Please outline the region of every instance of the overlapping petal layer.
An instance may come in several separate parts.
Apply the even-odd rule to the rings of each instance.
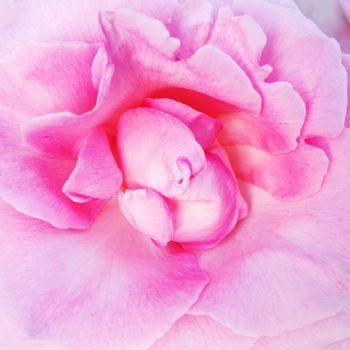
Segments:
[[[167,197],[177,196],[184,192],[188,186],[192,177],[204,170],[206,164],[204,151],[196,141],[191,131],[182,123],[171,116],[153,109],[145,108],[131,109],[123,115],[119,121],[117,135],[117,145],[121,166],[127,186],[132,189],[141,187],[152,188]]]
[[[1,239],[4,243],[0,249],[0,306],[1,314],[7,317],[32,340],[45,340],[74,349],[82,348],[87,350],[138,349],[144,350],[165,333],[175,321],[185,313],[196,300],[203,287],[208,281],[204,273],[200,271],[195,258],[191,254],[185,253],[176,246],[159,249],[146,237],[142,235],[130,226],[119,212],[117,202],[113,200],[97,219],[92,227],[80,234],[70,230],[64,231],[56,230],[44,223],[24,216],[1,202]]]
[[[229,327],[238,334],[250,336],[275,336],[292,329],[332,316],[349,306],[349,235],[348,237],[350,199],[348,181],[350,169],[348,163],[344,163],[344,157],[350,145],[350,136],[347,131],[337,139],[329,142],[328,150],[331,161],[331,168],[321,191],[309,198],[291,203],[283,203],[275,200],[265,192],[248,185],[246,194],[252,206],[249,215],[227,240],[215,248],[200,255],[201,268],[208,271],[212,280],[191,312],[196,315],[207,314]]]

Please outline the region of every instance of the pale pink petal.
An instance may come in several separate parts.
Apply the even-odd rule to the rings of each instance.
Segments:
[[[253,338],[243,337],[235,334],[228,328],[225,327],[207,316],[197,316],[185,315],[173,325],[171,329],[148,350],[192,350],[196,349],[201,350],[251,350],[251,346],[257,341]]]
[[[303,325],[297,330],[287,332],[277,337],[272,338],[268,337],[261,337],[251,349],[252,350],[298,350],[303,349],[312,350],[329,349],[328,346],[332,349],[331,343],[337,343],[347,337],[348,337],[350,328],[350,318],[349,313],[345,311],[341,311],[335,315],[308,325]],[[334,350],[340,350],[338,348],[334,347]]]
[[[0,151],[1,155],[0,162],[0,197],[19,211],[29,216],[43,220],[50,223],[56,227],[65,229],[70,228],[80,229],[85,228],[90,225],[101,208],[103,203],[99,201],[92,203],[81,204],[72,202],[62,191],[62,187],[72,171],[75,163],[73,160],[61,160],[44,158],[31,151],[27,146],[22,144],[19,133],[19,128],[13,120],[10,127],[0,118],[1,131],[0,144]]]
[[[91,65],[98,49],[98,45],[77,42],[71,43],[60,43],[54,44],[30,42],[18,48],[0,62],[0,98],[2,106],[22,115],[24,120],[34,116],[63,111],[68,111],[79,114],[89,110],[96,103],[96,91],[93,86],[91,76]],[[1,117],[6,119],[6,115]]]
[[[94,199],[106,199],[110,198],[118,192],[122,182],[122,175],[116,163],[110,148],[107,136],[102,128],[96,128],[90,132],[80,150],[75,168],[63,186],[63,191],[69,198],[75,202],[80,203],[88,202]]]
[[[128,7],[142,12],[156,18],[166,21],[171,14],[178,1],[173,0],[162,1],[162,0],[145,1],[139,0],[109,0],[87,1],[77,1],[63,0],[57,1],[37,0],[28,0],[24,2],[10,1],[0,1],[0,33],[2,39],[0,45],[0,55],[5,54],[17,46],[23,43],[31,40],[48,41],[60,41],[64,40],[71,41],[97,42],[102,40],[98,18],[100,10],[113,10],[120,7]]]
[[[1,226],[0,239],[7,242],[0,247],[0,312],[13,320],[20,330],[27,333],[29,340],[34,341],[44,340],[71,349],[98,350],[105,349],[145,350],[167,331],[173,323],[183,315],[196,300],[207,281],[205,274],[201,272],[194,257],[175,246],[160,249],[146,237],[136,231],[127,223],[118,209],[117,201],[113,199],[97,219],[91,228],[80,234],[73,230],[62,231],[18,213],[1,202]]]
[[[199,0],[193,1],[185,1],[174,9],[172,16],[170,27],[170,31],[172,35],[180,39],[181,44],[179,55],[182,59],[190,56],[202,46],[206,43],[213,24],[213,13],[214,15],[213,7],[210,2]]]
[[[181,242],[194,247],[207,247],[215,245],[225,237],[233,228],[238,220],[239,210],[239,197],[237,184],[233,174],[230,171],[216,155],[207,154],[207,167],[204,172],[194,177],[186,191],[179,197],[171,201],[172,209],[174,220],[174,241]]]
[[[165,113],[149,108],[138,108],[127,111],[121,118],[118,125],[117,138],[117,148],[121,167],[127,187],[132,189],[145,187],[153,189],[168,197],[176,196],[184,192],[188,186],[191,177],[202,171],[206,166],[205,154],[188,127],[178,120]]]
[[[261,106],[261,98],[259,94],[255,89],[251,81],[244,71],[240,67],[231,57],[216,47],[209,45],[205,45],[196,51],[194,55],[189,58],[187,62],[187,66],[191,72],[193,72],[195,77],[194,81],[182,84],[182,87],[189,88],[209,95],[218,99],[229,103],[242,109],[256,114],[260,112]],[[208,62],[215,62],[215,64],[208,64]]]
[[[260,26],[256,23],[252,17],[246,15],[238,16],[234,16],[230,7],[225,6],[218,9],[216,19],[207,42],[223,50],[232,57],[244,68],[250,70],[250,74],[255,73],[260,70],[259,63],[262,52],[266,44],[266,36]]]
[[[298,144],[297,140],[300,135],[304,121],[305,113],[305,107],[303,102],[290,84],[283,82],[277,82],[275,83],[264,83],[260,84],[260,90],[264,97],[264,102],[262,112],[258,117],[242,112],[233,112],[221,115],[220,120],[223,124],[223,128],[220,134],[220,140],[223,145],[248,145],[273,153],[281,153],[290,151],[296,148]]]
[[[348,338],[341,341],[337,342],[336,342],[327,346],[325,350],[348,350],[350,346],[350,338]]]
[[[232,166],[238,178],[260,187],[271,193],[276,198],[282,200],[296,200],[316,193],[321,187],[329,165],[329,161],[322,149],[306,144],[300,144],[296,150],[286,154],[282,154],[274,155],[249,146],[230,146],[226,148],[230,158]]]
[[[345,122],[345,126],[349,128],[350,126],[350,55],[346,54],[343,54],[343,64],[346,69],[348,78],[348,105],[346,118]]]
[[[128,221],[133,226],[139,231],[147,235],[164,247],[172,238],[174,229],[173,228],[173,219],[169,208],[163,197],[151,189],[139,189],[137,190],[127,190],[124,192],[120,192],[118,196],[120,209]]]
[[[315,22],[323,32],[329,36],[337,39],[341,46],[344,52],[350,52],[350,37],[349,4],[348,0],[294,0],[299,7],[303,14]]]
[[[303,130],[304,137],[319,136],[333,137],[341,133],[343,129],[347,104],[346,91],[347,78],[341,60],[341,52],[335,40],[330,39],[319,30],[314,23],[304,17],[292,2],[286,5],[263,0],[255,0],[235,1],[219,0],[215,2],[218,6],[222,4],[231,4],[234,14],[239,15],[245,14],[252,16],[263,29],[267,37],[267,42],[260,63],[272,65],[273,70],[269,77],[269,81],[286,81],[290,82],[303,99],[307,107],[306,124]]]
[[[178,119],[189,127],[197,141],[201,146],[205,149],[211,146],[215,140],[218,132],[222,127],[221,123],[217,120],[203,113],[199,112],[188,106],[175,100],[164,98],[158,99],[147,99],[146,101],[148,106],[168,114]]]
[[[91,75],[93,87],[94,87],[96,91],[102,90],[104,81],[103,81],[105,73],[106,68],[108,64],[108,59],[107,54],[104,47],[101,47],[96,54],[92,63],[91,68]]]
[[[345,132],[342,136],[329,142],[329,155],[332,161],[328,175],[321,191],[313,196],[301,201],[291,202],[281,202],[276,200],[267,193],[254,187],[241,183],[240,188],[246,188],[246,194],[250,199],[250,214],[235,230],[230,238],[209,251],[202,252],[200,259],[201,267],[208,272],[212,280],[193,309],[192,314],[207,314],[230,328],[238,334],[249,336],[274,336],[332,316],[349,306],[350,274],[349,254],[350,240],[348,233],[350,222],[350,197],[348,181],[350,173],[350,162],[344,162],[344,154],[347,154],[350,146],[350,134]]]

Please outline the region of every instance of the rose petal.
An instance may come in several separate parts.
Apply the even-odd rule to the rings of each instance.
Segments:
[[[29,339],[36,340],[42,339],[72,349],[96,350],[107,349],[146,349],[158,338],[164,334],[176,320],[182,316],[194,302],[207,282],[205,274],[200,271],[195,258],[176,247],[158,248],[153,243],[130,226],[119,212],[116,201],[111,201],[90,229],[81,234],[71,231],[60,232],[45,224],[21,215],[5,205],[1,204],[1,240],[7,243],[0,246],[0,311],[14,320],[19,327],[28,333]]]
[[[212,280],[193,309],[193,314],[207,314],[229,327],[238,334],[250,336],[275,336],[313,322],[330,317],[349,306],[350,267],[348,258],[349,254],[350,240],[348,233],[350,213],[350,196],[348,182],[350,171],[350,162],[344,162],[344,155],[350,147],[350,134],[346,133],[337,139],[330,141],[331,168],[321,191],[313,196],[301,201],[289,203],[277,201],[265,192],[251,186],[247,186],[247,193],[251,199],[250,215],[238,226],[231,237],[213,249],[203,252],[200,259],[201,266],[208,272]]]
[[[255,89],[250,79],[246,74],[233,59],[222,51],[211,45],[205,45],[196,51],[195,54],[188,59],[187,64],[190,71],[194,73],[197,78],[194,82],[182,84],[182,87],[189,88],[207,94],[218,99],[229,103],[249,112],[256,114],[260,112],[261,106],[261,98],[259,94]],[[215,65],[208,65],[208,62],[215,62]]]
[[[122,175],[115,161],[109,145],[108,139],[102,128],[96,128],[89,134],[81,148],[78,157],[77,163],[73,171],[63,187],[63,191],[72,201],[79,203],[84,203],[96,199],[107,199],[112,197],[120,188],[122,181]]]
[[[175,0],[162,1],[162,0],[147,1],[137,0],[111,0],[85,1],[79,2],[67,0],[48,2],[45,0],[29,0],[22,3],[10,1],[4,1],[0,2],[0,30],[2,39],[0,45],[0,55],[5,54],[17,46],[25,42],[32,40],[36,40],[45,42],[50,41],[74,41],[97,42],[102,40],[99,25],[98,17],[101,10],[112,10],[119,7],[126,7],[140,11],[151,16],[165,21],[168,19],[177,3]]]
[[[261,104],[260,96],[255,90],[246,74],[230,57],[220,50],[211,46],[204,46],[200,48],[186,61],[176,60],[180,44],[177,39],[170,37],[169,33],[161,23],[139,13],[123,9],[112,12],[105,13],[100,17],[106,40],[106,44],[117,69],[113,83],[114,88],[119,92],[118,101],[124,100],[129,104],[145,97],[149,97],[161,89],[178,87],[196,91],[248,110],[254,112],[260,110]],[[207,65],[207,61],[216,62],[216,65]],[[220,72],[215,68],[220,66]],[[136,92],[134,86],[138,86]],[[143,28],[148,28],[146,32]]]
[[[174,9],[170,26],[170,30],[173,35],[181,40],[181,45],[179,55],[182,58],[191,57],[199,48],[205,44],[210,33],[213,22],[213,7],[210,2],[199,0],[194,1],[185,1]]]
[[[151,188],[159,192],[168,197],[176,196],[184,192],[188,186],[191,176],[196,175],[204,169],[205,165],[205,155],[200,145],[196,142],[192,133],[185,125],[176,119],[164,113],[148,108],[139,108],[130,110],[123,115],[119,122],[117,136],[117,147],[122,169],[127,186],[131,189],[139,187],[144,187]]]
[[[258,340],[252,350],[263,350],[267,349],[272,350],[298,350],[303,349],[312,350],[327,349],[332,348],[331,344],[341,342],[349,333],[349,312],[342,311],[333,316],[302,327],[299,329],[285,333],[280,336],[274,338],[264,337]],[[336,348],[334,349],[338,350],[341,348]]]
[[[92,85],[91,74],[91,65],[98,48],[98,45],[77,42],[73,43],[60,43],[54,44],[30,42],[16,49],[0,63],[0,98],[2,106],[24,116],[22,120],[38,115],[62,111],[68,111],[79,114],[89,109],[96,103],[96,92]]]
[[[350,126],[350,55],[346,54],[343,54],[343,64],[346,69],[348,78],[348,104],[347,113],[345,121],[345,126],[349,128]]]
[[[259,25],[256,23],[252,17],[246,15],[238,16],[234,16],[230,7],[222,7],[218,9],[217,16],[207,42],[221,49],[233,58],[244,68],[249,70],[249,68],[253,74],[259,67],[259,61],[263,50],[266,44],[266,35]]]
[[[147,103],[150,107],[158,110],[168,114],[178,119],[189,127],[193,134],[197,142],[205,149],[211,146],[215,140],[218,132],[222,127],[221,123],[217,120],[207,115],[197,111],[186,105],[175,100],[164,98],[158,99],[147,99]]]
[[[218,349],[223,350],[231,350],[235,349],[240,350],[251,350],[253,344],[257,341],[253,338],[247,338],[236,335],[229,329],[216,322],[209,317],[205,316],[194,317],[196,316],[185,315],[173,325],[171,329],[148,350],[191,350],[195,349],[206,350],[214,350]]]
[[[261,115],[257,117],[242,112],[230,113],[221,116],[220,120],[223,124],[223,128],[220,136],[220,140],[223,145],[249,145],[266,151],[272,153],[281,153],[293,150],[298,146],[297,140],[300,135],[304,121],[305,113],[305,107],[303,102],[290,84],[282,82],[266,83],[260,84],[260,89],[264,97],[264,103]]]
[[[239,210],[239,197],[237,185],[234,176],[230,171],[216,155],[211,154],[207,154],[207,167],[205,171],[193,179],[184,194],[170,202],[173,206],[174,228],[175,228],[173,240],[179,242],[196,247],[209,247],[215,245],[225,237],[233,228],[238,220]]]
[[[173,234],[173,218],[167,204],[161,195],[151,189],[140,189],[138,190],[126,190],[124,193],[120,192],[118,197],[120,208],[122,212],[131,225],[135,227],[139,231],[147,235],[164,247],[172,238]]]
[[[309,196],[317,192],[321,187],[328,168],[329,162],[327,157],[324,152],[320,149],[307,144],[300,144],[296,150],[286,154],[272,155],[248,146],[238,146],[226,147],[233,168],[237,176],[245,181],[249,182],[264,189],[269,192],[276,198],[282,200],[295,200]]]
[[[250,0],[234,2],[225,0],[216,2],[217,6],[222,3],[229,4],[236,15],[245,14],[252,16],[263,29],[267,37],[267,44],[263,53],[261,63],[266,63],[272,66],[273,70],[269,77],[269,81],[286,81],[290,82],[303,99],[307,107],[306,124],[302,132],[305,137],[319,136],[332,137],[339,135],[343,129],[347,104],[346,91],[347,80],[344,68],[341,62],[341,52],[337,43],[322,33],[313,22],[305,18],[291,1],[287,6],[269,1],[259,0]]]
[[[0,119],[0,151],[2,155],[0,158],[0,197],[19,211],[29,216],[43,220],[52,224],[53,226],[64,229],[69,228],[81,229],[89,226],[102,207],[103,203],[99,201],[93,203],[79,204],[73,202],[63,194],[62,187],[72,171],[74,167],[74,161],[70,160],[60,160],[41,157],[31,151],[23,144],[18,131],[19,127],[12,121],[10,126]]]

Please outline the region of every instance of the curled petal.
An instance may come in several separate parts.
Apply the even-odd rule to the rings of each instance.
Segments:
[[[109,145],[107,136],[102,128],[96,128],[90,132],[83,145],[79,153],[77,163],[73,171],[63,187],[63,191],[69,198],[78,203],[84,203],[96,199],[107,199],[112,197],[119,189],[122,182],[122,175],[115,161]]]
[[[162,246],[164,246],[172,239],[173,233],[173,218],[167,204],[161,195],[151,189],[140,189],[136,190],[127,190],[124,192],[120,192],[118,197],[121,211],[133,227],[134,227],[139,231],[149,236]]]
[[[145,187],[154,189],[167,197],[172,197],[177,196],[184,192],[188,186],[191,177],[203,171],[206,165],[204,152],[195,139],[188,127],[176,119],[164,113],[148,108],[139,108],[130,110],[123,115],[119,122],[117,136],[117,146],[122,169],[126,183],[129,188]]]
[[[158,99],[147,99],[147,102],[150,107],[158,110],[168,114],[178,119],[189,127],[197,141],[201,146],[205,149],[211,146],[216,138],[217,134],[222,127],[221,123],[217,120],[207,115],[197,111],[186,105],[175,100],[164,98]]]
[[[15,115],[10,125],[0,118],[0,152],[2,155],[0,158],[0,197],[20,212],[32,217],[45,221],[56,227],[63,229],[71,228],[80,229],[88,227],[92,222],[104,204],[100,201],[82,204],[72,202],[62,191],[62,187],[72,171],[75,163],[73,160],[54,159],[42,157],[28,149],[27,145],[23,145],[21,135],[19,135],[19,128],[14,121],[16,117]]]
[[[171,201],[173,215],[174,217],[174,241],[185,243],[197,247],[209,247],[216,244],[226,236],[233,228],[238,220],[239,210],[239,195],[236,181],[233,174],[230,171],[216,155],[212,154],[207,154],[207,167],[205,171],[194,178],[184,194],[177,198]]]
[[[245,1],[225,2],[231,4],[234,14],[248,14],[256,20],[267,36],[267,42],[261,58],[261,63],[270,65],[274,68],[269,76],[268,81],[289,81],[303,99],[307,108],[306,121],[303,130],[303,136],[308,137],[316,136],[335,137],[343,131],[347,104],[347,80],[346,73],[341,61],[342,57],[339,45],[336,41],[324,35],[314,23],[303,16],[294,3],[290,1],[285,5],[280,1],[246,0]]]

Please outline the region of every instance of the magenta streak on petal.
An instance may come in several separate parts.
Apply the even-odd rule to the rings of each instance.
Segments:
[[[75,202],[82,203],[90,201],[94,199],[107,199],[112,197],[119,189],[122,182],[122,175],[115,161],[109,145],[107,136],[102,128],[97,128],[92,130],[86,139],[79,153],[77,163],[69,178],[65,183],[63,187],[63,191],[69,198]]]

